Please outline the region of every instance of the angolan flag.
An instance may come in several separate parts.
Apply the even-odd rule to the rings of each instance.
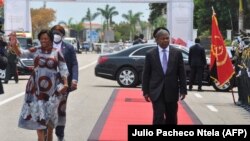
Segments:
[[[210,62],[210,77],[215,80],[218,81],[221,86],[223,85],[230,80],[231,77],[233,76],[234,72],[233,66],[228,54],[225,46],[223,37],[219,29],[218,23],[215,12],[213,10],[212,21],[212,28],[211,43]]]

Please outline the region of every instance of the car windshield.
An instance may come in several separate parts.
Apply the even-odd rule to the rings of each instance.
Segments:
[[[28,48],[32,47],[32,39],[31,38],[27,38],[17,37],[18,42],[19,40],[20,46],[21,48],[26,49],[30,49]]]

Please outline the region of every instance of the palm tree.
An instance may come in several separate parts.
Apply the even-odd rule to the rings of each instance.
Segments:
[[[130,40],[132,40],[132,38],[135,34],[136,30],[136,23],[137,25],[140,21],[140,17],[143,13],[142,12],[138,12],[134,14],[133,13],[131,9],[130,11],[129,9],[128,14],[123,14],[122,17],[127,20],[127,22],[131,25],[130,28]]]
[[[72,23],[73,18],[70,18],[68,21],[67,25],[69,29],[75,31],[76,33],[76,38],[79,39],[79,34],[84,28],[84,27],[81,21],[80,22]],[[64,24],[64,22],[59,22],[62,24]]]
[[[88,8],[87,12],[84,18],[82,18],[82,22],[87,21],[89,22],[90,28],[90,48],[92,44],[92,33],[91,35],[92,31],[92,21],[96,19],[96,17],[97,17],[101,14],[98,12],[93,13],[95,14],[91,14],[90,8]]]
[[[70,19],[69,19],[67,24],[69,28],[71,27],[73,18],[71,16]]]
[[[150,38],[152,37],[149,37],[150,33],[149,35],[150,31],[149,33],[151,27],[150,23],[149,23],[145,21],[140,21],[140,33],[141,33],[146,36],[144,37],[148,40]]]
[[[166,27],[166,18],[162,17],[164,16],[160,16],[156,18],[153,22],[153,24],[154,28],[159,27]]]
[[[114,16],[115,16],[119,14],[118,11],[115,11],[116,7],[112,6],[114,7],[109,7],[108,3],[105,8],[106,9],[97,8],[98,12],[99,10],[101,14],[105,19],[107,27],[106,28],[108,31],[110,26],[111,26],[112,22],[113,15]]]

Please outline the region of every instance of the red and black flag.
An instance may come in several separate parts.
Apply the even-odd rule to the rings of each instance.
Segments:
[[[214,80],[220,83],[218,84],[221,86],[222,86],[227,82],[228,82],[233,75],[234,73],[234,71],[232,63],[227,52],[223,37],[219,29],[218,23],[215,12],[213,10],[212,21],[212,30],[211,43],[210,62],[210,77]]]

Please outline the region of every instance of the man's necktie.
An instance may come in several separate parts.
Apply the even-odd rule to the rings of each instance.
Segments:
[[[166,49],[163,49],[162,52],[163,52],[162,65],[163,71],[165,75],[167,68],[167,58]]]

